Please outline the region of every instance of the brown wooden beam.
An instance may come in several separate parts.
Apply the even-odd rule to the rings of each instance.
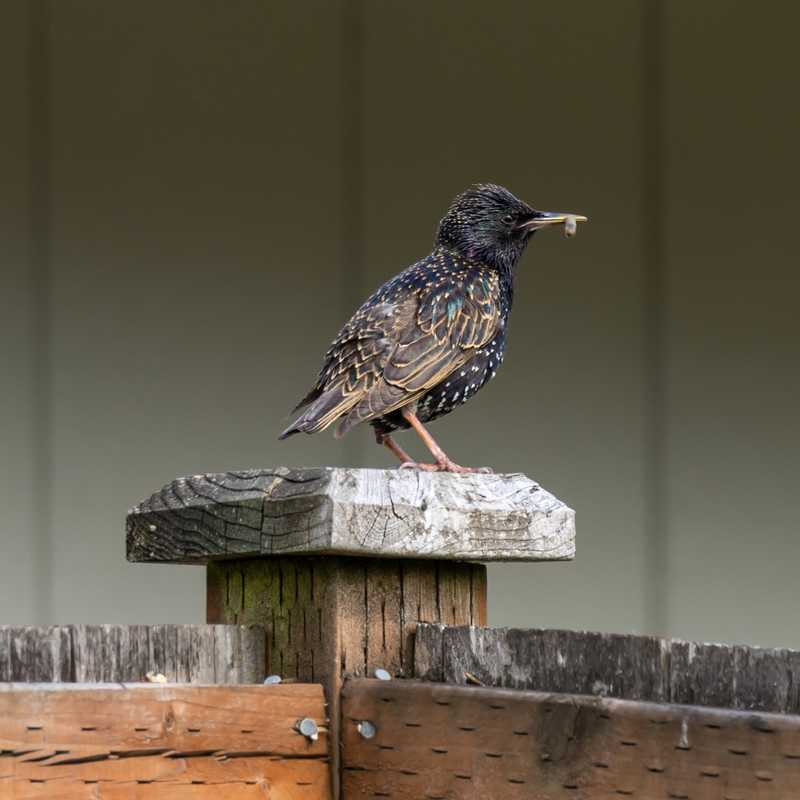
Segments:
[[[800,783],[800,717],[626,701],[580,696],[399,681],[349,680],[344,687],[342,705],[342,784],[345,797],[381,797],[394,799],[501,800],[607,800],[615,797],[690,800],[796,800]]]
[[[244,799],[268,796],[281,800],[326,800],[329,796],[327,721],[321,687],[312,685],[207,687],[178,685],[146,686],[105,685],[76,687],[59,685],[0,684],[0,798],[112,798]],[[297,731],[297,721],[305,717],[315,721],[319,736],[314,742]]]

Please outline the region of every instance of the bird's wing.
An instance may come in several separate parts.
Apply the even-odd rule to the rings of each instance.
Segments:
[[[501,309],[499,279],[495,274],[476,273],[422,293],[419,306],[412,324],[404,330],[383,371],[383,378],[387,383],[401,388],[409,394],[426,391],[437,385],[469,358],[475,350],[485,346],[496,334],[501,321]]]
[[[476,350],[486,345],[497,333],[502,322],[501,290],[498,276],[493,273],[465,272],[460,276],[421,290],[415,313],[405,315],[395,330],[396,343],[388,355],[381,374],[358,402],[353,404],[337,429],[337,435],[342,435],[354,425],[392,412],[408,404],[442,382],[469,359]]]
[[[311,433],[322,430],[357,404],[381,378],[388,356],[396,345],[401,331],[405,329],[417,306],[416,297],[409,295],[401,299],[388,300],[387,286],[383,292],[372,297],[359,309],[342,329],[326,353],[323,364],[314,386],[298,405],[295,411],[307,405],[306,410],[283,432],[281,439],[300,431]]]

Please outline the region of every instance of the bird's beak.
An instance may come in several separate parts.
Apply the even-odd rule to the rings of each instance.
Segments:
[[[519,225],[518,228],[528,231],[532,231],[558,224],[566,224],[568,220],[572,220],[576,223],[587,222],[588,218],[586,216],[564,212],[550,212],[536,211],[531,219]]]

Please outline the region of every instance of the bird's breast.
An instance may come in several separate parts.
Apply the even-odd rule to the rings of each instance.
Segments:
[[[466,402],[490,380],[494,377],[503,359],[505,344],[505,337],[503,331],[484,347],[476,351],[472,358],[459,368],[449,375],[447,379],[429,391],[420,401],[418,407],[418,415],[423,422],[431,420],[448,413]]]

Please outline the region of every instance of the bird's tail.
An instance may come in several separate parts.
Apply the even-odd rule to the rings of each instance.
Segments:
[[[334,434],[337,439],[342,437],[357,425],[393,411],[415,398],[407,394],[405,389],[380,380],[351,407],[346,414],[342,414],[340,421]]]
[[[347,412],[359,401],[360,397],[359,393],[345,394],[341,387],[335,387],[320,395],[277,437],[282,440],[297,433],[316,433],[323,430],[339,417]]]

